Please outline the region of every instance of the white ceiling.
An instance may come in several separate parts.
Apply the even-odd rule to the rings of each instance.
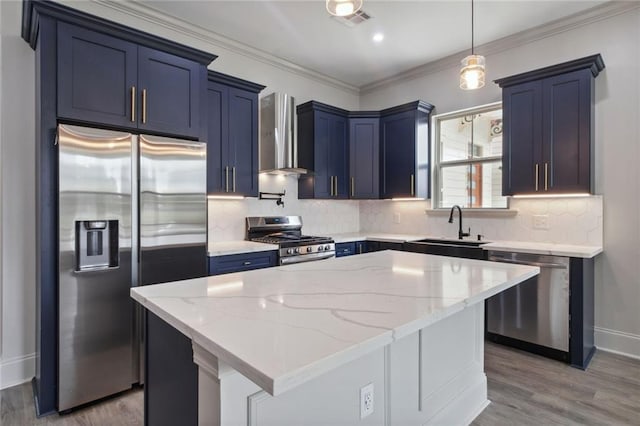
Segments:
[[[353,28],[349,28],[331,18],[326,11],[324,0],[289,1],[242,1],[141,0],[137,2],[161,12],[235,41],[357,87],[366,85],[470,48],[471,40],[471,4],[469,0],[436,1],[430,0],[398,1],[364,0],[363,10],[373,18]],[[475,0],[475,44],[479,45],[577,13],[607,2],[594,0],[580,1],[503,0],[499,1]],[[386,38],[380,43],[374,43],[371,38],[375,32],[383,32]]]

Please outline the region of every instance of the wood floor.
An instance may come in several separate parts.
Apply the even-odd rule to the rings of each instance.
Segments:
[[[485,352],[485,366],[489,384],[489,398],[492,402],[472,424],[477,426],[492,425],[635,425],[640,426],[640,361],[603,352],[597,352],[587,372],[574,369],[562,363],[487,342]],[[0,391],[1,426],[46,425],[93,425],[97,426],[143,425],[143,393],[140,389],[132,390],[117,397],[84,407],[64,416],[56,415],[35,419],[31,387],[28,383]]]

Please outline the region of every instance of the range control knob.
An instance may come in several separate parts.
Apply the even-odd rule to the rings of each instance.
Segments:
[[[319,245],[321,246],[318,246],[318,251],[323,251],[324,247],[323,249],[323,246]]]
[[[295,248],[294,251],[295,253],[299,253],[299,248]]]
[[[324,248],[325,252],[326,251],[331,249],[330,245],[325,245]]]
[[[292,254],[293,253],[293,249],[287,249],[286,253],[288,254]]]
[[[312,252],[312,247],[307,247],[306,250],[308,253]]]

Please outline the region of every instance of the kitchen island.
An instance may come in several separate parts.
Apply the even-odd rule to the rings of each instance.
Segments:
[[[488,405],[486,377],[483,370],[484,328],[484,300],[537,274],[540,269],[533,267],[392,251],[385,251],[356,256],[135,288],[131,290],[132,297],[156,317],[182,333],[191,342],[193,361],[197,366],[197,421],[199,425],[406,424],[467,424]],[[153,414],[145,401],[147,423]]]

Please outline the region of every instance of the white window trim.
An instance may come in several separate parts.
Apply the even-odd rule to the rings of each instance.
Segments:
[[[443,120],[464,116],[470,113],[476,114],[502,108],[502,101],[487,104],[450,112],[435,115],[431,117],[432,141],[432,161],[433,167],[431,168],[432,196],[432,211],[443,210],[449,211],[450,207],[440,207],[441,197],[440,172],[441,167],[440,156],[440,129],[439,122]],[[485,210],[494,212],[508,210],[510,202],[510,197],[507,197],[507,203],[506,207],[469,208],[462,208],[466,210],[482,211]],[[494,162],[501,159],[503,156],[493,156],[489,157],[484,157],[471,161],[474,163],[483,163]],[[464,165],[469,164],[471,160],[454,160],[445,162],[445,166]]]

